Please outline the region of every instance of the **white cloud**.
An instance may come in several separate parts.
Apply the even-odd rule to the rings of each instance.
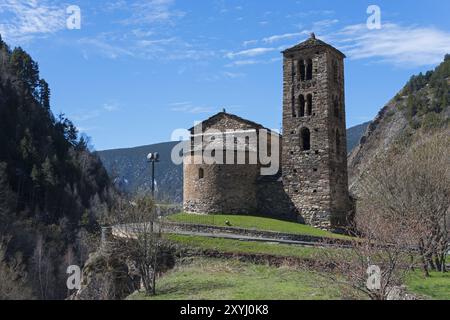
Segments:
[[[226,54],[226,57],[232,59],[239,57],[253,57],[267,53],[275,50],[275,48],[266,48],[260,47],[262,48],[257,48],[249,49],[241,51],[235,52],[230,52]]]
[[[101,116],[105,113],[108,112],[112,112],[120,110],[119,104],[116,102],[110,102],[103,104],[103,106],[95,109],[89,110],[81,110],[77,113],[70,115],[70,118],[78,122],[83,122],[87,121],[92,120]]]
[[[214,107],[197,106],[193,104],[190,102],[175,102],[177,103],[173,103],[169,104],[171,111],[178,112],[193,114],[210,113],[214,111]]]
[[[365,24],[351,25],[344,28],[335,34],[330,35],[330,39],[345,53],[352,59],[372,59],[400,66],[413,67],[431,65],[441,62],[445,54],[450,53],[450,32],[443,31],[432,27],[402,26],[392,23],[387,23],[382,25],[382,29],[378,30],[368,30]]]
[[[263,38],[262,41],[266,43],[271,43],[283,40],[285,40],[299,37],[308,33],[307,31],[300,31],[302,32],[291,33],[287,33],[278,35],[274,35],[267,37]]]
[[[7,41],[22,42],[29,40],[36,36],[41,36],[52,33],[58,32],[66,27],[66,15],[65,8],[60,5],[56,5],[48,0],[2,0],[0,4],[0,18],[2,22],[0,24],[0,32]]]
[[[225,56],[231,59],[240,58],[226,65],[228,67],[258,64],[269,62],[262,59],[257,60],[252,58],[275,51],[281,51],[305,39],[300,39],[302,35],[306,35],[313,31],[320,32],[317,36],[322,40],[332,44],[343,52],[351,59],[367,59],[373,62],[381,62],[403,67],[413,67],[433,65],[441,62],[445,54],[450,53],[450,32],[441,30],[434,27],[412,26],[405,26],[393,23],[385,23],[380,30],[369,30],[365,24],[350,25],[332,32],[330,27],[338,23],[338,19],[325,19],[313,23],[311,29],[269,36],[261,39],[244,42],[244,46],[249,43],[253,45],[260,43],[271,44],[277,42],[281,44],[276,48],[258,48],[229,53]],[[300,38],[293,43],[296,37]]]
[[[243,42],[243,46],[246,47],[252,45],[254,45],[258,43],[258,40],[248,40]]]
[[[126,8],[132,11],[132,16],[122,21],[122,23],[126,24],[139,25],[147,25],[157,23],[173,23],[175,19],[183,17],[185,13],[179,10],[171,9],[175,2],[174,0],[139,0],[131,3],[127,2],[123,2],[123,5],[118,7],[122,9]]]
[[[85,59],[89,56],[86,50],[88,47],[93,48],[98,52],[106,57],[111,59],[115,59],[121,56],[129,56],[133,57],[134,53],[131,51],[123,48],[123,46],[108,42],[102,35],[96,38],[83,38],[78,40],[78,44],[80,44],[84,50]]]
[[[227,77],[232,79],[244,77],[245,75],[244,73],[240,73],[230,72],[225,71],[225,72],[222,73]]]
[[[101,110],[96,109],[98,110],[93,110],[89,111],[81,112],[77,114],[70,115],[70,118],[75,121],[82,122],[97,118],[98,117],[102,114]]]
[[[324,19],[326,20],[322,20],[314,22],[312,26],[312,30],[315,32],[320,32],[338,23],[340,21],[336,19]]]
[[[114,102],[115,103],[106,103],[103,105],[103,109],[108,112],[118,111],[120,108],[118,104]]]
[[[247,59],[249,60],[237,60],[230,63],[226,65],[226,67],[241,66],[252,65],[260,63],[260,61],[251,59]]]
[[[253,59],[241,60],[237,60],[225,65],[225,67],[237,67],[253,65],[260,64],[268,64],[276,62],[281,61],[281,58],[279,57],[272,57],[274,58],[264,59]]]

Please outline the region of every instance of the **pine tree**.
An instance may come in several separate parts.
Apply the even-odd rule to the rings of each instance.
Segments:
[[[40,94],[40,103],[43,108],[48,111],[50,110],[50,91],[48,83],[43,79],[42,78],[39,82]]]
[[[49,158],[47,157],[42,165],[42,175],[43,179],[47,184],[48,185],[53,187],[56,186],[57,182],[57,179],[54,172],[52,164]]]
[[[32,94],[36,97],[37,95],[37,88],[39,84],[39,71],[38,64],[21,48],[19,47],[14,49],[11,55],[10,61],[13,69],[16,74],[26,85]]]

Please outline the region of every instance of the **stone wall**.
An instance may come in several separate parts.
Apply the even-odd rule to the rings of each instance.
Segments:
[[[219,165],[193,164],[184,164],[184,211],[187,212],[212,214],[216,213],[235,214],[251,214],[256,213],[257,206],[256,195],[256,180],[259,174],[259,166],[244,164],[240,165],[236,164],[232,165],[228,164]],[[185,158],[186,162],[192,161],[190,160],[196,156],[186,155]],[[198,177],[201,168],[203,171],[203,178]]]
[[[197,157],[201,157],[208,143],[218,143],[210,140],[210,135],[203,133],[210,128],[222,133],[231,130],[255,130],[264,129],[261,125],[224,112],[219,113],[191,129],[191,151],[185,154],[184,175],[184,208],[186,212],[207,213],[269,214],[273,216],[286,217],[294,213],[297,220],[323,229],[338,228],[345,224],[349,209],[348,178],[347,170],[344,77],[344,54],[312,36],[310,39],[284,52],[283,71],[283,139],[281,147],[281,177],[260,177],[260,164],[217,164],[193,163]],[[260,147],[256,140],[249,148],[238,152],[256,153]],[[202,141],[196,142],[199,136],[206,138]]]
[[[336,214],[339,218],[345,214],[345,204],[348,199],[346,161],[345,153],[346,143],[343,71],[343,56],[327,46],[311,46],[295,51],[285,52],[283,67],[283,141],[282,162],[283,180],[286,191],[307,224],[322,228],[329,228],[339,220],[332,217]],[[313,75],[311,80],[302,80],[299,73],[300,61],[306,61],[312,59],[312,71]],[[312,111],[310,115],[305,111],[303,115],[299,112],[300,95],[307,96],[312,94]],[[306,129],[310,131],[310,149],[304,151],[301,132]],[[336,79],[332,70],[336,61],[338,73]],[[334,113],[334,99],[338,100],[337,116]],[[336,151],[336,144],[338,138],[340,142],[338,151]],[[336,130],[339,132],[337,137]]]
[[[187,212],[211,214],[215,213],[234,214],[258,214],[257,181],[261,172],[261,165],[258,158],[258,144],[259,130],[264,128],[260,125],[225,112],[221,112],[191,129],[191,149],[184,155],[184,210]],[[217,159],[208,158],[211,153],[211,145],[216,151]],[[226,153],[231,150],[233,160],[227,159]],[[207,130],[216,130],[217,134],[212,134]],[[229,130],[238,130],[234,134],[229,134]],[[249,136],[248,145],[243,141]],[[237,162],[238,157],[245,161]],[[221,159],[223,164],[214,161]],[[225,154],[219,156],[219,150]],[[250,163],[250,159],[255,160]]]
[[[260,215],[269,216],[276,218],[300,222],[300,223],[304,223],[303,219],[296,210],[295,204],[292,202],[289,196],[284,189],[283,182],[280,175],[275,176],[263,177],[258,178],[257,191],[257,201],[258,211]]]

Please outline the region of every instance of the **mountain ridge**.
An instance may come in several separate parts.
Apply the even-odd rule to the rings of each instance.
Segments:
[[[397,143],[409,146],[421,135],[426,136],[443,131],[449,131],[450,117],[450,55],[446,55],[443,62],[433,70],[429,71],[425,74],[413,75],[396,96],[391,99],[380,111],[368,127],[357,146],[351,152],[348,159],[350,191],[357,195],[360,184],[361,174],[370,171],[371,162],[380,152],[386,152]]]

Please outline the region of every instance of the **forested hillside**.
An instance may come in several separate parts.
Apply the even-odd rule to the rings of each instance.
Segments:
[[[88,248],[85,244],[85,235],[96,230],[98,226],[99,213],[103,212],[111,198],[113,193],[108,175],[100,160],[88,150],[86,139],[79,136],[73,123],[63,115],[55,116],[51,113],[50,88],[46,81],[40,78],[38,64],[21,48],[10,49],[0,38],[0,299],[27,298],[56,299],[66,298],[67,293],[65,272],[68,265],[82,263],[86,258]]]
[[[160,202],[182,203],[182,192],[183,170],[182,165],[175,165],[171,160],[171,154],[173,147],[179,142],[167,142],[162,143],[133,148],[99,151],[98,154],[116,185],[120,189],[131,194],[149,192],[151,189],[151,169],[150,165],[147,161],[147,155],[151,152],[159,152],[161,161],[155,164],[155,196]]]

